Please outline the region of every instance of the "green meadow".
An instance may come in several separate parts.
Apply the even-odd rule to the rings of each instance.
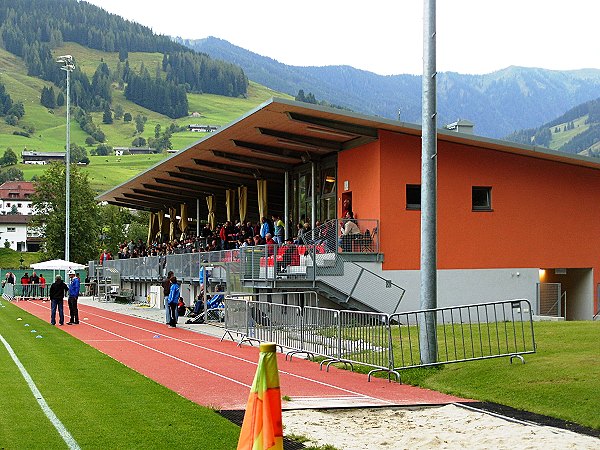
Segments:
[[[134,371],[69,335],[61,329],[30,315],[11,303],[0,299],[0,334],[9,344],[31,377],[47,403],[81,448],[92,449],[142,448],[149,449],[175,448],[180,449],[235,449],[240,428],[212,410],[198,405]],[[0,448],[18,449],[65,448],[65,443],[42,411],[23,377],[4,346],[0,342],[0,375],[4,388],[0,397]]]
[[[27,75],[27,70],[22,60],[0,48],[0,80],[5,86],[13,101],[23,101],[26,114],[17,126],[10,126],[0,120],[0,155],[10,146],[20,157],[22,150],[45,151],[64,151],[66,140],[66,108],[47,109],[40,104],[41,89],[51,83]],[[147,118],[142,136],[147,140],[154,137],[156,124],[164,130],[173,123],[180,127],[192,124],[205,124],[223,126],[228,124],[272,97],[292,98],[288,95],[276,92],[250,81],[246,98],[233,98],[207,94],[188,94],[190,116],[174,120],[139,106],[125,99],[123,91],[113,84],[113,110],[118,104],[135,118],[138,114]],[[129,155],[119,158],[112,155],[108,157],[90,157],[91,164],[83,169],[88,172],[94,189],[98,192],[102,192],[123,182],[168,157],[167,153],[156,155]],[[68,43],[55,51],[55,55],[72,54],[77,64],[90,78],[100,63],[105,61],[112,71],[117,69],[118,54],[94,50],[72,43]],[[92,116],[95,124],[99,125],[106,136],[108,145],[115,147],[129,147],[136,136],[135,122],[126,123],[121,119],[109,125],[102,123],[102,112],[93,112]],[[162,53],[135,53],[128,54],[130,66],[138,71],[142,64],[153,74],[162,62]],[[205,134],[185,131],[172,134],[171,142],[174,150],[186,149],[206,135]],[[89,156],[94,146],[86,146],[85,141],[88,135],[82,131],[76,122],[71,120],[71,142],[86,148]],[[26,181],[42,172],[45,167],[20,164],[16,167],[23,170]],[[14,130],[22,132],[23,128],[34,128],[34,133],[29,137],[14,135]]]

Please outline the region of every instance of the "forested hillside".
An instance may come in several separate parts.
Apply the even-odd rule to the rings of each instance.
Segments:
[[[200,54],[172,41],[167,36],[157,36],[148,28],[126,20],[87,3],[74,0],[0,0],[0,45],[7,50],[25,61],[29,75],[35,76],[60,86],[64,85],[64,75],[57,64],[53,49],[61,47],[64,42],[74,42],[90,48],[110,52],[119,52],[119,60],[124,65],[112,74],[100,67],[91,82],[76,64],[72,77],[73,88],[72,95],[73,104],[87,111],[105,109],[111,102],[109,84],[113,82],[128,84],[131,78],[135,88],[126,93],[129,99],[147,108],[175,118],[187,115],[188,107],[184,92],[210,93],[234,97],[243,96],[247,93],[248,79],[241,68],[230,63],[215,60],[205,54]],[[159,52],[163,54],[163,63],[160,71],[151,72],[152,68],[143,68],[137,74],[131,71],[127,62],[128,52]]]
[[[510,67],[503,70],[483,75],[468,75],[448,72],[438,74],[438,122],[440,126],[453,122],[460,118],[475,122],[475,134],[498,138],[520,129],[535,127],[549,121],[581,103],[600,97],[600,70],[558,71],[518,67]],[[421,76],[409,75],[382,76],[346,66],[302,67],[289,66],[267,57],[261,56],[217,38],[210,37],[205,39],[179,41],[194,49],[241,66],[250,79],[269,87],[295,96],[300,89],[311,93],[320,100],[347,107],[357,112],[401,120],[406,122],[421,123]]]
[[[508,135],[506,139],[518,143],[541,146],[564,152],[600,157],[600,97],[575,107],[553,120],[537,128],[524,129]]]

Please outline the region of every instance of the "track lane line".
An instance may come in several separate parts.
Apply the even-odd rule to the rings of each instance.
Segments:
[[[255,366],[259,365],[257,362],[223,352],[178,338],[163,334],[162,331],[158,331],[145,328],[125,322],[90,311],[85,311],[86,307],[82,308],[87,314],[131,328],[146,332],[152,334],[160,333],[162,337],[200,349],[204,350],[229,358]],[[311,378],[279,369],[279,373],[311,383],[350,394],[359,397],[395,406],[396,402],[380,398],[375,397]],[[209,370],[197,365],[151,347],[117,334],[107,329],[90,324],[89,322],[81,321],[80,323],[95,328],[154,351],[189,365],[232,381],[243,386],[250,388],[251,386],[228,377]],[[49,307],[39,304],[33,304],[37,306],[49,310]],[[135,318],[141,320],[147,320],[140,318]]]
[[[45,415],[56,429],[61,437],[67,445],[70,450],[81,450],[77,442],[64,425],[49,406],[33,380],[23,365],[10,345],[0,333],[0,340],[4,345],[29,387]]]

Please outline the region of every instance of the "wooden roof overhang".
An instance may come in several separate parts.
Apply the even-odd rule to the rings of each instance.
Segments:
[[[196,218],[196,200],[200,198],[200,217],[205,220],[207,209],[205,199],[207,195],[215,195],[217,220],[223,222],[225,215],[225,191],[242,185],[248,188],[248,218],[258,218],[256,179],[268,180],[268,211],[283,213],[284,201],[284,173],[302,165],[377,140],[381,130],[421,137],[421,126],[281,99],[271,99],[238,119],[124,183],[98,196],[98,200],[125,207],[150,211],[167,211],[170,206],[178,209],[181,203],[188,204],[188,217]],[[445,130],[438,130],[438,140],[495,151],[504,152],[592,168],[600,169],[599,159],[562,153],[539,147],[527,146]]]

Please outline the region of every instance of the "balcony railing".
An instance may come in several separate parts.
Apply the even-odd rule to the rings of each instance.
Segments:
[[[310,231],[304,233],[301,237],[302,242],[307,245],[317,245],[321,244],[325,246],[326,253],[379,253],[379,221],[376,219],[334,219],[324,223]]]

